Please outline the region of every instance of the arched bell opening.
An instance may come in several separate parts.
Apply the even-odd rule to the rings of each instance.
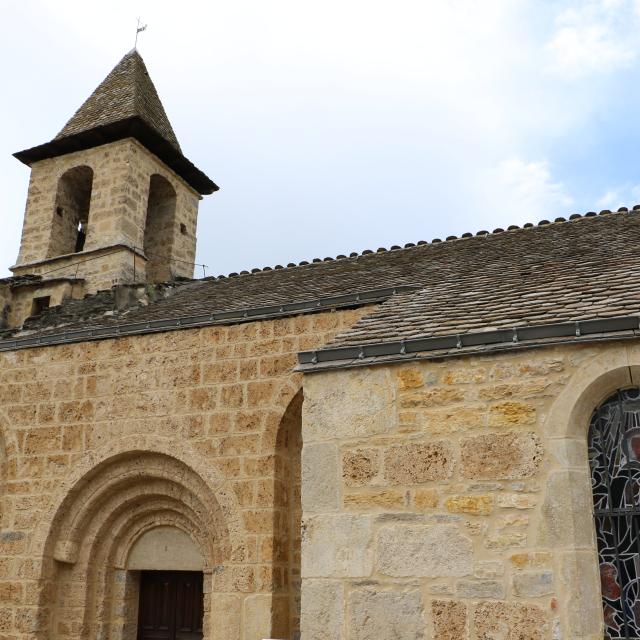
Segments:
[[[84,165],[69,169],[61,176],[58,182],[52,225],[47,257],[54,257],[83,251],[88,231],[89,218],[94,172],[89,166]]]
[[[174,241],[176,202],[177,197],[175,190],[168,180],[157,174],[153,174],[150,179],[147,210],[144,234],[144,252],[147,259],[146,272],[146,278],[148,282],[162,282],[169,281],[172,277],[171,261]]]

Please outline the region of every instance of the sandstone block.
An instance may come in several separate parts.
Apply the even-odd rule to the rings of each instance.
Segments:
[[[439,501],[439,496],[437,490],[433,489],[415,489],[413,493],[413,502],[415,507],[420,510],[424,510],[430,508],[437,508]]]
[[[498,561],[479,561],[474,564],[474,569],[473,573],[474,577],[485,580],[500,577],[504,574],[504,566],[502,562]]]
[[[467,580],[458,582],[456,590],[459,597],[473,599],[500,599],[505,597],[505,590],[502,582],[491,580],[480,580],[474,581]]]
[[[382,527],[378,534],[376,548],[377,567],[380,572],[386,575],[396,577],[458,577],[470,574],[472,569],[472,545],[470,539],[462,535],[455,525],[441,524],[436,525],[394,525]]]
[[[485,381],[487,373],[485,368],[481,367],[455,367],[446,372],[442,379],[445,384],[479,384]]]
[[[449,582],[442,583],[440,582],[431,582],[429,588],[429,592],[431,595],[444,596],[454,596],[454,586]]]
[[[506,432],[508,433],[495,433],[466,438],[461,443],[462,476],[466,478],[499,479],[508,479],[526,477],[530,477],[536,474],[541,463],[543,455],[543,449],[539,437],[533,433],[528,433]]]
[[[497,495],[497,506],[501,508],[530,509],[536,506],[538,500],[536,495],[523,493],[506,493]]]
[[[388,447],[384,456],[384,476],[390,484],[420,484],[428,481],[446,479],[452,475],[454,464],[454,456],[450,445],[445,442],[432,442],[428,443],[412,443]]]
[[[243,636],[244,640],[254,640],[260,638],[267,638],[271,637],[272,597],[270,594],[257,594],[248,596],[244,602],[244,631]]]
[[[310,640],[338,640],[343,638],[344,612],[344,589],[342,584],[336,581],[311,579],[303,581],[301,597],[301,633],[304,638]]]
[[[487,418],[487,412],[485,406],[480,406],[476,407],[464,405],[461,405],[450,409],[442,408],[425,411],[421,414],[425,431],[431,434],[449,434],[459,432],[466,432],[473,429],[478,429],[486,426]]]
[[[540,608],[534,605],[517,604],[502,602],[483,602],[476,606],[474,617],[477,640],[484,640],[546,640],[549,625],[544,613]]]
[[[25,454],[40,454],[59,450],[61,447],[61,429],[58,427],[49,427],[47,428],[33,429],[27,432],[24,439],[23,449]]]
[[[329,373],[308,377],[305,381],[305,401],[303,405],[303,435],[305,442],[343,438],[349,438],[386,433],[395,429],[395,393],[390,371],[382,368],[373,368]]]
[[[431,604],[431,609],[433,624],[433,640],[464,640],[468,637],[467,632],[467,606],[462,602],[435,600]]]
[[[600,574],[596,551],[573,551],[562,555],[561,562],[561,581],[565,588],[564,604],[567,618],[567,630],[570,638],[586,637],[603,638],[603,622]]]
[[[534,424],[536,419],[536,410],[534,406],[530,404],[511,401],[498,403],[490,409],[488,423],[489,427],[526,425]]]
[[[515,595],[521,597],[537,597],[554,593],[553,584],[553,574],[549,571],[528,571],[516,574],[513,578],[513,586]]]
[[[405,409],[416,408],[429,408],[437,406],[448,405],[464,400],[464,393],[459,389],[448,387],[443,388],[431,388],[425,391],[416,391],[400,396],[400,407]]]
[[[338,475],[338,449],[336,445],[329,443],[313,443],[303,447],[302,456],[302,504],[305,512],[319,512],[337,509],[339,498]]]
[[[373,569],[373,554],[372,545],[373,529],[371,517],[360,514],[356,515],[331,514],[320,516],[313,516],[304,520],[302,538],[302,577],[369,577]]]
[[[542,517],[539,530],[539,543],[543,546],[556,547],[588,547],[592,545],[593,535],[593,524],[591,515],[592,505],[592,496],[588,476],[582,472],[566,471],[559,471],[550,474],[548,478],[544,504],[542,506]]]
[[[450,496],[445,502],[445,508],[452,513],[465,513],[473,515],[489,515],[493,509],[493,498],[490,496]]]
[[[342,457],[342,474],[344,481],[347,486],[360,486],[368,484],[378,473],[380,466],[380,456],[378,450],[370,448],[345,451]]]
[[[397,380],[399,389],[402,390],[419,388],[424,386],[424,377],[422,372],[419,368],[411,367],[409,368],[402,368],[397,371]]]
[[[423,616],[423,607],[421,594],[419,590],[402,591],[385,591],[372,587],[352,592],[349,599],[349,620],[348,624],[350,640],[421,640],[425,638],[425,622]]]
[[[533,552],[531,553],[523,553],[513,554],[510,558],[511,563],[518,569],[528,568],[543,567],[548,565],[551,563],[552,557],[551,553],[547,552]]]
[[[367,510],[365,509],[378,509],[382,508],[391,509],[402,509],[406,504],[406,495],[404,491],[398,490],[366,490],[357,493],[347,494],[343,496],[343,505],[347,508]]]

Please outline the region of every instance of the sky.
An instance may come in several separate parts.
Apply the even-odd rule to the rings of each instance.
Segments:
[[[50,140],[133,44],[138,16],[148,27],[137,43],[186,156],[220,185],[220,191],[201,201],[198,232],[197,274],[214,275],[437,238],[636,204],[640,199],[640,165],[635,154],[640,141],[640,0],[385,0],[268,0],[201,1],[121,0],[0,0],[0,221],[0,277],[8,275],[18,250],[30,170],[10,154]]]

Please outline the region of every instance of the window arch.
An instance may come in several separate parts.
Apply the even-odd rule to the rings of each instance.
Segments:
[[[175,221],[176,199],[176,192],[167,179],[155,173],[150,179],[148,202],[144,238],[144,251],[147,258],[146,279],[150,282],[163,282],[171,279],[171,261]]]
[[[628,640],[640,638],[640,387],[620,390],[606,400],[594,413],[591,419],[589,431],[589,455],[600,571],[605,629],[605,640]]]
[[[81,252],[84,248],[87,231],[94,172],[89,166],[84,165],[71,168],[60,177],[58,184],[53,219],[52,232],[49,245],[48,258],[66,254]]]

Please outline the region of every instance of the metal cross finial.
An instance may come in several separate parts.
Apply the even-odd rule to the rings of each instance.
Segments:
[[[138,35],[147,29],[147,24],[142,24],[140,19],[138,16],[137,21],[137,25],[134,49],[137,48]]]

